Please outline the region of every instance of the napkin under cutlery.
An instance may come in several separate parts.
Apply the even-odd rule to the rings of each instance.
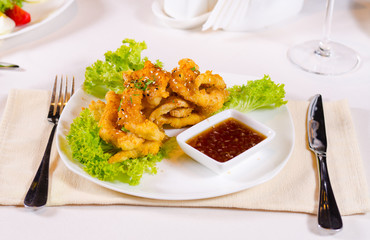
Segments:
[[[293,152],[287,164],[281,172],[271,180],[258,186],[229,195],[200,200],[171,201],[147,199],[123,194],[107,189],[89,181],[70,171],[60,159],[55,146],[52,151],[50,167],[50,189],[48,206],[96,204],[94,205],[117,204],[157,206],[235,208],[244,209],[297,212],[316,214],[318,203],[318,185],[316,160],[307,145],[306,128],[307,101],[289,101],[287,106],[291,113],[293,119],[295,131],[295,144]],[[48,107],[50,96],[49,91],[33,90],[10,90],[6,106],[0,124],[0,205],[23,205],[23,200],[42,156],[51,126],[45,118]],[[370,212],[370,200],[369,191],[349,107],[346,100],[337,101],[324,103],[329,147],[328,158],[329,172],[339,208],[342,215],[348,215]]]

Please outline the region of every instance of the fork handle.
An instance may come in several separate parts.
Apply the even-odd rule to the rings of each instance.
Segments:
[[[48,142],[45,152],[39,167],[31,185],[27,193],[23,204],[27,207],[41,207],[45,205],[47,201],[48,191],[49,173],[49,169],[50,155],[54,136],[57,125],[58,124],[54,124]]]

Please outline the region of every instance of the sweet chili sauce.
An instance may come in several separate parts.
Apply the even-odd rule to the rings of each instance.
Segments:
[[[266,136],[260,133],[243,123],[233,118],[229,118],[211,127],[197,135],[188,140],[186,143],[203,153],[219,162],[225,162],[235,157],[245,151],[254,146],[266,138]]]

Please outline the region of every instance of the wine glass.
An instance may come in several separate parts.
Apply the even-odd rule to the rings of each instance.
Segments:
[[[330,31],[331,29],[334,0],[327,0],[325,21],[323,31],[323,36],[321,40],[313,40],[291,47],[288,51],[288,57],[292,63],[306,71],[313,73],[325,75],[337,75],[349,72],[358,66],[360,59],[357,53],[353,50],[342,44],[330,41]]]

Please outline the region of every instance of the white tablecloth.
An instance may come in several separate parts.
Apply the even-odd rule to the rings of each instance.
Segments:
[[[77,0],[65,12],[46,24],[32,31],[16,37],[0,41],[0,61],[12,62],[20,65],[23,70],[17,71],[0,70],[0,119],[4,110],[9,90],[14,88],[31,89],[50,89],[51,82],[56,74],[75,75],[78,84],[83,84],[85,68],[104,56],[105,51],[117,49],[124,38],[133,38],[139,41],[146,41],[148,49],[143,53],[151,59],[160,59],[168,69],[172,69],[179,59],[186,57],[192,58],[204,69],[261,77],[268,73],[274,81],[284,83],[288,99],[299,100],[307,100],[316,93],[322,93],[324,100],[336,100],[347,98],[352,112],[368,182],[370,178],[370,43],[370,0],[337,0],[334,9],[332,39],[350,46],[361,54],[362,63],[356,71],[339,76],[320,76],[304,72],[291,64],[286,57],[287,48],[296,43],[321,37],[326,1],[312,0],[306,2],[300,14],[284,22],[256,32],[235,32],[213,31],[202,32],[198,29],[185,31],[168,28],[156,19],[151,10],[152,1]],[[317,228],[316,216],[296,213],[265,212],[221,209],[146,207],[124,206],[95,206],[51,207],[35,212],[23,208],[1,206],[0,211],[0,227],[2,239],[102,239],[297,239],[320,239],[322,234]],[[325,237],[325,239],[370,239],[370,214],[343,217],[344,229],[337,234]]]

